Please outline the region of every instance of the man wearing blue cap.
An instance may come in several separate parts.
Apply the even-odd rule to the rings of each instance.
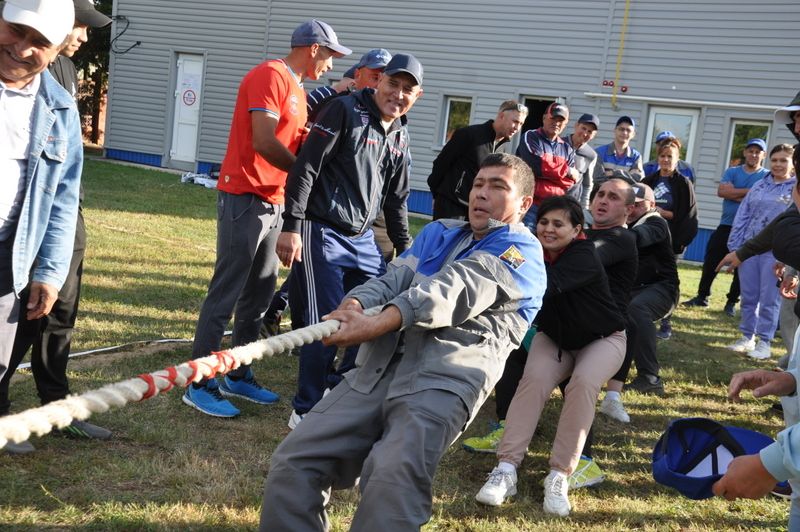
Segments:
[[[677,164],[677,172],[685,177],[694,184],[695,182],[695,173],[693,167],[687,162],[681,159]],[[645,177],[659,170],[659,165],[657,160],[650,160],[644,164],[643,170]],[[660,146],[661,143],[671,139],[678,138],[670,131],[662,131],[656,136],[655,141],[656,145]]]
[[[323,86],[309,92],[307,98],[308,122],[314,123],[322,107],[330,98],[366,88],[376,88],[381,75],[392,56],[388,50],[381,48],[377,48],[367,51],[356,64],[345,72],[341,81],[333,86]]]
[[[589,144],[595,137],[599,128],[599,118],[593,114],[586,113],[580,116],[574,127],[573,133],[562,138],[575,150],[575,165],[580,177],[572,187],[566,193],[575,198],[587,212],[590,202],[590,195],[593,188],[593,177],[597,160],[597,153]]]
[[[306,325],[315,324],[338,306],[347,291],[385,272],[385,262],[376,244],[371,226],[380,211],[384,211],[389,236],[398,252],[403,252],[410,244],[406,203],[409,192],[409,150],[406,114],[422,94],[422,65],[412,55],[397,54],[388,63],[376,89],[364,89],[330,101],[311,129],[296,162],[289,171],[283,227],[276,245],[277,254],[284,266],[291,268],[290,300]],[[337,348],[316,341],[301,348],[297,391],[289,424],[292,429],[323,395],[325,389],[334,387],[346,372],[354,367],[356,348],[347,350],[337,369],[333,366]]]
[[[614,132],[614,141],[607,145],[601,146],[596,149],[598,162],[595,168],[594,183],[595,191],[616,170],[623,170],[629,173],[636,181],[640,181],[644,176],[643,165],[640,152],[631,146],[631,141],[635,138],[636,130],[635,120],[629,116],[622,116],[616,121]]]
[[[528,108],[515,100],[508,100],[501,103],[495,118],[482,123],[466,126],[455,130],[434,161],[432,169],[427,181],[433,196],[433,219],[466,219],[468,200],[474,177],[477,173],[481,162],[486,156],[499,150],[520,130],[528,114]]]
[[[712,284],[717,275],[716,267],[728,253],[727,243],[739,205],[751,187],[770,172],[761,165],[766,157],[766,142],[758,137],[748,141],[743,152],[744,164],[728,168],[723,175],[716,194],[723,199],[721,221],[710,237],[706,249],[701,277],[696,296],[684,302],[683,305],[693,307],[708,307]],[[740,292],[738,271],[735,271],[730,286],[724,310],[729,316],[735,315],[735,306],[739,298]]]
[[[218,186],[217,257],[207,296],[201,308],[192,349],[192,358],[201,358],[219,350],[225,329],[235,309],[232,344],[237,347],[257,340],[263,317],[275,287],[279,264],[274,248],[280,229],[287,171],[295,161],[307,121],[306,98],[302,83],[304,79],[317,80],[332,67],[332,58],[351,54],[350,50],[340,44],[334,30],[323,21],[313,19],[298,25],[291,37],[291,50],[285,58],[265,61],[246,74],[240,85],[233,114],[227,151],[221,167]],[[249,365],[243,365],[226,375],[220,384],[213,378],[191,384],[182,398],[185,403],[208,415],[219,417],[235,417],[241,412],[223,396],[236,397],[260,404],[269,404],[278,400],[278,396],[258,384]]]

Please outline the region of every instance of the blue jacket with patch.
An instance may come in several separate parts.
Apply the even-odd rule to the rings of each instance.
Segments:
[[[501,376],[508,354],[519,345],[541,305],[546,285],[546,277],[540,244],[522,224],[503,225],[492,230],[480,240],[471,240],[472,232],[468,223],[452,220],[439,220],[426,225],[406,252],[389,264],[387,273],[352,290],[346,297],[356,298],[365,308],[389,304],[396,306],[402,315],[402,329],[361,345],[357,359],[357,368],[345,375],[351,387],[364,393],[369,392],[381,378],[395,352],[403,350],[388,393],[389,398],[429,389],[439,389],[458,394],[473,415],[488,396]],[[397,347],[402,336],[403,348]]]

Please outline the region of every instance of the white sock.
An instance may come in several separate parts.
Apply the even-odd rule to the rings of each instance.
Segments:
[[[508,473],[515,473],[516,471],[516,467],[512,464],[507,462],[501,461],[500,461],[497,467],[499,469],[503,472]]]
[[[621,402],[621,396],[620,392],[616,391],[612,391],[608,390],[610,391],[606,391],[605,397],[609,400],[615,400]]]

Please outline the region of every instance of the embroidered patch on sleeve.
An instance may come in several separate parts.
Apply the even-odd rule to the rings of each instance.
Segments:
[[[499,258],[510,265],[512,268],[517,269],[524,264],[525,260],[520,251],[513,245],[512,245],[500,255]]]

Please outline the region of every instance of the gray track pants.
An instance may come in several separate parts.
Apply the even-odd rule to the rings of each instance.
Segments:
[[[276,285],[279,263],[275,250],[275,245],[282,226],[282,205],[272,205],[251,194],[235,195],[220,191],[218,197],[217,242],[217,256],[213,275],[198,319],[192,351],[192,358],[199,358],[219,350],[225,327],[235,313],[232,342],[233,346],[243,345],[257,340],[262,318],[272,297]],[[229,374],[241,377],[246,373],[248,366],[242,366]]]
[[[331,488],[351,488],[360,474],[361,500],[352,522],[351,531],[386,532],[416,530],[430,519],[432,504],[432,479],[441,457],[467,421],[468,412],[460,398],[453,393],[432,389],[392,399],[385,399],[391,376],[389,371],[370,394],[363,394],[353,390],[345,379],[310,411],[299,425],[279,446],[273,455],[264,493],[260,530],[298,532],[327,530],[329,525],[325,511]]]

